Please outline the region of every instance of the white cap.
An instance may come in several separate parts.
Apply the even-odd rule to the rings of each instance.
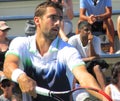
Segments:
[[[3,30],[10,29],[10,28],[5,21],[0,21],[0,30]]]

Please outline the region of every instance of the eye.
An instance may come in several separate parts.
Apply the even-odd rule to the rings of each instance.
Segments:
[[[51,20],[55,21],[60,20],[60,21],[64,18],[62,16],[54,15],[50,15],[49,18],[50,16]]]
[[[50,18],[54,21],[58,20],[57,19],[57,16],[55,15],[51,15]]]

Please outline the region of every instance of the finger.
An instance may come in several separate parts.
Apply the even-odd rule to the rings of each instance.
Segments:
[[[37,92],[36,94],[35,90],[32,91],[28,93],[34,98],[38,97],[37,96]]]

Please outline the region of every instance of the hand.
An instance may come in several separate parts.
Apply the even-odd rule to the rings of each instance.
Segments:
[[[88,21],[91,25],[92,24],[97,20],[96,17],[97,16],[91,15],[90,15],[88,19]]]
[[[88,36],[88,41],[92,41],[94,36],[93,36],[91,32],[90,32]]]
[[[18,81],[21,91],[25,93],[28,93],[35,98],[36,96],[37,98],[37,95],[35,91],[36,83],[36,82],[25,74],[24,73],[20,75],[18,79]]]

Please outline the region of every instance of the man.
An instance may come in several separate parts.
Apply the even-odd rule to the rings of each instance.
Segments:
[[[96,79],[102,89],[104,90],[104,89],[106,85],[105,86],[105,81],[104,76],[102,70],[104,68],[108,68],[109,65],[103,60],[100,59],[99,55],[102,53],[101,48],[100,41],[99,37],[92,35],[91,27],[91,23],[90,25],[87,21],[81,21],[78,25],[78,30],[79,34],[77,35],[75,35],[70,38],[69,39],[68,43],[75,47],[79,52],[83,61],[86,63],[87,69]],[[82,99],[87,97],[88,97],[88,94],[85,96],[84,95]],[[84,101],[82,100],[78,99],[80,100],[76,100],[79,101]]]
[[[49,2],[43,2],[36,7],[34,16],[34,20],[36,27],[36,32],[34,36],[24,37],[19,37],[13,40],[10,45],[8,52],[7,51],[6,56],[4,64],[4,72],[7,77],[18,83],[22,91],[27,93],[34,97],[32,101],[55,101],[55,100],[49,97],[38,95],[36,96],[35,90],[36,85],[50,90],[57,91],[62,91],[69,90],[70,88],[70,84],[68,78],[66,74],[66,70],[70,68],[71,71],[82,86],[90,86],[101,90],[97,83],[96,82],[93,76],[88,73],[86,69],[85,64],[81,59],[79,54],[76,49],[72,47],[68,44],[60,39],[58,36],[60,26],[62,18],[62,7],[59,3]],[[69,101],[69,96],[67,95],[61,95],[61,98],[66,101]],[[100,98],[101,98],[100,94],[91,91],[91,93]],[[21,63],[24,66],[20,66]]]
[[[111,0],[80,0],[80,19],[79,19],[80,21],[83,20],[87,21],[94,26],[94,24],[97,24],[97,26],[102,24],[102,23],[103,21],[103,25],[102,25],[103,29],[105,29],[108,39],[110,43],[110,47],[109,52],[111,54],[115,52],[114,47],[114,27],[113,22],[111,18],[112,14],[112,7]],[[98,30],[100,28],[99,26]]]

